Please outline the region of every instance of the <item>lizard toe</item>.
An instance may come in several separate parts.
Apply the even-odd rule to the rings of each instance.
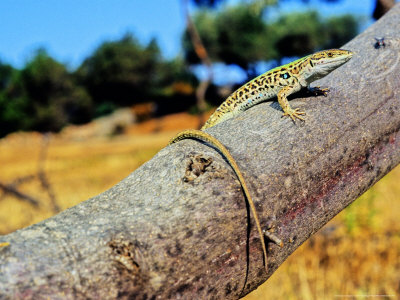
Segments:
[[[304,121],[305,119],[300,115],[305,115],[305,113],[304,111],[300,111],[299,108],[297,108],[293,110],[289,110],[285,112],[284,112],[283,116],[289,116],[294,122],[296,118],[301,120]]]

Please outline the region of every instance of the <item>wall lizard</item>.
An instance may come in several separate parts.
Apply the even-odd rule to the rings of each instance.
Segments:
[[[207,143],[218,149],[227,160],[238,178],[247,199],[253,215],[261,242],[264,258],[264,264],[266,272],[268,272],[267,257],[267,252],[263,233],[256,210],[255,206],[244,178],[235,160],[225,146],[215,138],[209,134],[202,131],[233,117],[253,106],[263,101],[276,97],[283,111],[283,116],[289,116],[294,122],[296,118],[304,121],[305,112],[290,107],[287,97],[305,87],[316,94],[323,93],[325,96],[330,89],[319,89],[319,87],[310,88],[310,83],[325,76],[348,61],[352,57],[353,53],[347,50],[335,49],[322,51],[306,56],[288,64],[272,69],[248,82],[232,93],[216,110],[205,123],[201,130],[186,130],[180,133],[171,140],[169,145],[185,139],[196,139]]]

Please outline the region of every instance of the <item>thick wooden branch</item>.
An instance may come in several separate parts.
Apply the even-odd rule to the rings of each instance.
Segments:
[[[268,278],[300,244],[400,162],[400,5],[397,5],[379,21],[344,47],[355,52],[352,60],[317,83],[332,88],[328,97],[295,98],[290,104],[307,112],[307,122],[294,124],[287,118],[281,118],[282,112],[276,102],[268,102],[258,105],[232,120],[227,121],[208,130],[229,148],[243,171],[257,207],[261,223],[266,228],[274,227],[274,232],[284,243],[283,248],[269,242],[269,275],[264,272],[260,240],[250,215],[251,229],[248,235],[249,211],[237,180],[231,169],[215,150],[199,142],[187,140],[161,150],[155,157],[111,189],[45,221],[2,237],[0,242],[10,242],[10,246],[0,247],[0,298],[25,299],[78,299],[89,298],[108,299],[121,298],[142,299],[211,298],[236,299],[254,289]],[[200,155],[200,164],[211,158],[211,164],[194,172],[191,160],[197,161]],[[376,37],[386,37],[385,45],[378,49],[374,47]]]

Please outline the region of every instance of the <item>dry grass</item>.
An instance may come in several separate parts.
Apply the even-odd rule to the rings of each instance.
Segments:
[[[246,300],[265,299],[399,299],[400,293],[400,225],[398,221],[400,209],[400,165],[382,179],[378,183],[332,220],[321,230],[301,246],[273,275],[269,280],[255,291],[246,297]]]
[[[247,300],[262,299],[356,299],[365,299],[397,299],[400,295],[400,225],[398,221],[400,209],[400,167],[397,167],[365,194],[328,224],[295,252],[264,285],[246,297]],[[51,137],[45,168],[47,176],[55,192],[59,206],[65,209],[108,189],[150,158],[165,145],[174,134],[184,128],[194,128],[197,124],[197,118],[186,114],[178,114],[127,128],[127,134],[115,137],[96,138],[81,140],[69,132],[68,136],[62,134]],[[17,178],[36,173],[39,153],[42,142],[41,135],[33,133],[19,133],[0,140],[0,160],[1,166],[0,181],[10,183]],[[0,234],[5,234],[37,222],[49,217],[53,214],[48,196],[42,189],[38,180],[33,180],[18,186],[21,190],[41,200],[41,205],[37,208],[10,195],[0,195]],[[370,295],[394,295],[387,298]],[[339,295],[355,295],[353,298]]]

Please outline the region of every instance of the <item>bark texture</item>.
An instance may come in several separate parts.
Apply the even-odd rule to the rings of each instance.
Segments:
[[[234,119],[227,121],[208,130],[229,148],[243,171],[256,204],[262,226],[274,229],[274,233],[284,242],[283,248],[269,242],[269,275],[264,272],[260,240],[239,184],[233,172],[217,151],[197,141],[186,140],[161,150],[155,157],[108,191],[42,222],[0,238],[0,242],[10,242],[9,246],[0,247],[0,299],[82,299],[86,298],[109,299],[192,299],[236,299],[250,292],[266,280],[298,246],[400,162],[400,4],[343,48],[356,52],[352,60],[316,84],[330,87],[331,91],[328,96],[301,98],[297,94],[291,103],[294,108],[299,107],[307,112],[306,122],[295,124],[287,118],[281,118],[282,113],[277,102],[266,102],[252,108]],[[375,48],[376,36],[385,38],[384,45]],[[203,163],[207,165],[202,168],[197,165]]]

